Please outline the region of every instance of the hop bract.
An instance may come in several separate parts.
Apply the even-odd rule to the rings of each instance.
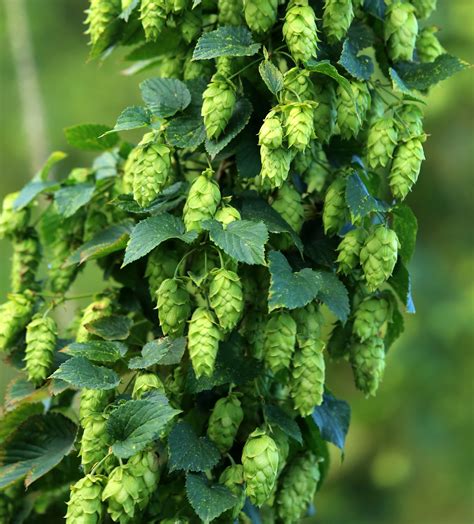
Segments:
[[[0,352],[8,351],[11,345],[32,318],[34,306],[34,302],[32,294],[28,290],[22,294],[11,294],[8,301],[0,306]]]
[[[94,414],[96,415],[91,415],[83,421],[84,430],[81,441],[81,449],[80,451],[82,467],[86,473],[90,472],[93,466],[106,456],[108,449],[108,439],[106,431],[106,424],[107,418],[101,414]]]
[[[308,0],[291,0],[288,5],[285,20],[283,27],[283,34],[291,53],[296,62],[305,62],[314,57],[316,57],[318,40],[315,14],[312,8],[308,4]]]
[[[236,102],[236,96],[233,88],[224,75],[218,71],[212,78],[203,94],[203,103],[201,113],[203,117],[207,135],[209,139],[215,139],[219,137],[226,127],[232,115]]]
[[[393,157],[393,153],[397,144],[398,138],[398,131],[392,118],[382,117],[377,120],[371,125],[367,141],[367,160],[370,167],[375,168],[380,166],[385,167]]]
[[[224,229],[231,223],[240,220],[241,218],[240,212],[232,206],[228,205],[224,205],[218,209],[214,217],[215,220],[219,221],[223,225]]]
[[[337,103],[337,125],[340,135],[346,139],[357,136],[366,117],[367,112],[370,106],[371,97],[366,83],[354,81],[350,83],[351,89],[351,93],[349,93],[339,84],[336,91]]]
[[[265,362],[268,367],[275,373],[283,369],[288,369],[290,364],[295,347],[296,337],[296,323],[288,312],[275,312],[270,315],[265,327],[265,336],[263,349]]]
[[[356,387],[368,396],[375,395],[383,376],[385,365],[385,350],[383,340],[377,337],[372,337],[363,342],[355,343],[352,347],[350,353],[350,359],[353,371]]]
[[[191,304],[189,295],[183,284],[179,279],[171,278],[163,281],[157,292],[157,305],[160,324],[162,330],[164,334],[174,337],[181,336],[184,330],[188,318],[191,312]]]
[[[207,376],[211,376],[213,372],[221,335],[217,325],[217,321],[212,313],[207,309],[203,307],[199,307],[194,312],[189,323],[188,340],[188,349],[189,353],[195,373],[198,378],[203,375]]]
[[[244,416],[240,401],[234,393],[227,397],[219,399],[216,403],[212,411],[208,424],[207,434],[212,441],[218,446],[222,453],[227,452],[232,446],[238,430]]]
[[[384,25],[385,39],[390,57],[393,61],[412,60],[415,47],[418,30],[418,23],[415,14],[415,8],[409,3],[404,1],[396,0],[388,6]]]
[[[243,298],[242,285],[239,277],[235,272],[222,268],[212,272],[212,278],[209,289],[209,301],[218,319],[220,325],[224,331],[230,331],[236,326],[240,319],[244,307]]]
[[[162,250],[158,248],[151,253],[148,258],[146,268],[145,275],[148,279],[150,294],[154,298],[163,281],[172,277],[179,262],[179,258],[175,252],[170,250]]]
[[[161,380],[156,374],[152,373],[143,373],[136,377],[132,393],[132,398],[136,399],[140,399],[145,396],[150,392],[157,391],[165,393],[165,389],[164,385]]]
[[[345,235],[339,244],[337,249],[338,253],[337,261],[338,265],[338,271],[344,274],[348,274],[359,265],[360,252],[367,236],[366,232],[362,229],[353,229]]]
[[[140,17],[147,41],[156,41],[165,26],[167,15],[167,4],[166,0],[141,0],[140,9]]]
[[[438,29],[436,26],[431,26],[422,29],[418,35],[416,43],[416,50],[420,61],[425,63],[434,62],[436,58],[446,52],[436,36]]]
[[[87,10],[88,16],[85,23],[89,25],[87,32],[90,36],[91,43],[93,46],[101,44],[101,40],[106,40],[100,47],[104,49],[108,46],[109,35],[114,21],[120,14],[121,10],[121,4],[120,0],[91,0],[89,9]]]
[[[66,519],[66,524],[79,524],[83,523],[90,524],[100,524],[104,518],[105,509],[101,501],[102,491],[105,484],[105,477],[97,475],[87,475],[72,485],[68,504]]]
[[[187,231],[196,230],[201,232],[202,226],[202,221],[213,218],[219,204],[221,197],[219,186],[216,181],[212,179],[213,173],[211,170],[207,170],[194,180],[189,191],[183,212],[183,218]]]
[[[281,186],[288,177],[290,168],[291,161],[293,157],[292,153],[286,148],[271,149],[265,146],[261,146],[260,153],[262,165],[261,176],[263,183],[267,184],[271,188],[277,188]]]
[[[243,508],[246,498],[244,487],[244,477],[243,466],[240,464],[233,464],[235,465],[228,466],[222,473],[219,478],[219,483],[227,487],[237,498],[238,502],[231,511],[231,518],[236,519]]]
[[[350,26],[354,16],[352,0],[325,0],[323,15],[323,27],[329,41],[332,43],[342,39],[345,35]]]
[[[380,338],[384,338],[385,333],[390,311],[390,306],[388,301],[384,298],[374,298],[365,299],[357,308],[355,314],[353,328],[353,333],[363,342],[370,338],[377,336]]]
[[[3,200],[2,209],[0,216],[0,238],[20,233],[26,229],[29,221],[31,212],[29,208],[25,207],[21,209],[15,209],[14,204],[20,194],[16,191],[15,193],[11,193],[5,196]]]
[[[51,366],[53,361],[53,355],[56,348],[57,334],[57,325],[53,318],[39,314],[34,317],[32,321],[28,324],[26,331],[25,367],[28,375],[28,380],[38,385],[47,378],[51,370]]]
[[[242,0],[218,0],[219,20],[220,25],[233,25],[237,26],[242,25],[243,13],[243,7]]]
[[[79,412],[79,417],[84,428],[85,421],[91,416],[101,414],[110,401],[112,396],[111,392],[107,390],[100,390],[88,389],[84,388],[81,392]]]
[[[295,102],[285,107],[285,129],[289,147],[293,147],[300,151],[305,151],[314,135],[314,104],[303,102],[301,103]]]
[[[415,7],[416,16],[420,19],[424,19],[429,17],[436,8],[437,4],[437,0],[411,0],[411,4]]]
[[[345,223],[347,218],[347,209],[345,199],[346,180],[342,177],[338,177],[329,187],[326,193],[323,210],[323,222],[325,233],[332,235],[338,232]]]
[[[417,180],[420,172],[422,163],[425,158],[423,147],[424,136],[420,138],[415,138],[400,144],[395,152],[394,160],[392,166],[389,177],[390,188],[394,197],[400,200],[404,200]]]
[[[259,132],[259,144],[268,148],[274,149],[278,148],[282,146],[284,134],[283,129],[280,118],[275,111],[271,111],[264,120]]]
[[[112,311],[112,303],[110,298],[105,297],[91,303],[84,309],[79,327],[76,334],[76,342],[86,342],[90,340],[94,337],[87,328],[88,324],[100,319],[111,315]]]
[[[257,33],[265,33],[276,23],[277,19],[278,0],[243,0],[245,20],[251,30]]]

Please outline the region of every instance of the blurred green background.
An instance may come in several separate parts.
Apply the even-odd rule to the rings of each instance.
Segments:
[[[426,145],[427,158],[415,192],[408,199],[418,217],[420,227],[417,251],[412,266],[417,315],[406,319],[407,330],[404,336],[389,352],[387,374],[376,399],[366,400],[354,390],[350,373],[341,366],[330,369],[330,383],[335,394],[350,401],[353,413],[344,460],[334,451],[330,477],[316,501],[319,524],[465,524],[474,522],[474,321],[473,180],[474,164],[473,160],[474,76],[469,70],[431,91],[426,114],[426,132],[431,135]],[[126,66],[114,55],[104,64],[88,63],[83,21],[84,0],[25,0],[45,131],[45,141],[39,134],[41,129],[33,107],[29,109],[30,124],[33,128],[29,143],[23,119],[19,84],[27,106],[34,101],[34,90],[17,79],[15,63],[25,63],[14,41],[21,33],[20,27],[9,33],[7,29],[6,6],[19,0],[1,0],[0,7],[0,131],[1,153],[0,198],[24,184],[39,166],[38,158],[46,159],[48,150],[65,150],[70,155],[61,169],[87,164],[92,157],[72,150],[66,143],[61,129],[70,125],[89,122],[111,124],[124,107],[139,102],[138,79],[117,74]],[[471,0],[441,1],[433,22],[441,27],[440,40],[450,52],[474,64],[474,5]],[[8,291],[9,245],[0,241],[0,303]],[[0,392],[8,379],[8,372],[2,367],[0,371]],[[92,289],[87,273],[79,285]]]

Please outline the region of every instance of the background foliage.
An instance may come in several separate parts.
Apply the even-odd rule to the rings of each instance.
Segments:
[[[414,293],[418,314],[407,321],[407,332],[389,354],[390,368],[376,398],[368,401],[354,391],[350,377],[341,375],[341,368],[330,379],[337,397],[351,398],[353,415],[343,463],[339,468],[339,453],[334,453],[331,471],[318,507],[319,522],[326,524],[407,524],[411,523],[458,524],[474,520],[473,491],[473,377],[474,370],[472,317],[474,300],[472,233],[473,213],[472,157],[474,104],[474,76],[470,71],[432,91],[425,121],[426,131],[432,135],[426,143],[426,159],[416,191],[407,198],[418,217],[420,226],[417,250],[413,261]],[[62,0],[26,0],[45,115],[49,148],[65,150],[70,154],[64,167],[89,164],[90,156],[68,147],[61,129],[76,123],[91,121],[112,124],[122,108],[139,102],[136,77],[117,77],[116,70],[124,67],[116,54],[102,65],[88,62],[82,23],[86,1],[66,2]],[[0,199],[26,182],[32,174],[19,105],[20,99],[5,23],[4,6],[0,3],[0,105],[2,125],[0,130],[1,156]],[[474,12],[470,0],[441,1],[434,22],[442,25],[441,42],[454,54],[474,63]],[[9,268],[9,245],[0,241],[0,303],[5,299]],[[79,293],[95,290],[95,271],[86,271],[77,281],[75,288]],[[8,379],[2,368],[0,372],[0,390]],[[68,310],[64,309],[59,313],[67,320]]]

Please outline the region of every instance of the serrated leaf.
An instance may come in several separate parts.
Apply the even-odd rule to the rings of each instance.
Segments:
[[[368,13],[382,21],[384,21],[386,8],[385,0],[364,0],[363,5],[363,9]]]
[[[151,125],[151,115],[147,108],[139,106],[131,106],[124,109],[117,119],[116,123],[113,129],[107,132],[102,136],[115,132],[137,129]]]
[[[242,98],[237,101],[231,118],[222,135],[218,139],[214,140],[206,139],[205,146],[207,152],[208,152],[212,159],[221,151],[245,128],[249,121],[253,110],[252,104],[246,98]]]
[[[137,224],[131,233],[129,242],[128,242],[122,267],[127,265],[143,257],[163,242],[170,239],[178,239],[191,244],[197,237],[197,231],[186,232],[184,225],[181,219],[167,213],[164,213],[159,215],[147,218]]]
[[[155,365],[171,365],[178,364],[181,360],[186,347],[186,338],[182,337],[174,339],[167,337],[163,338],[157,339],[147,343],[142,349],[140,357],[135,357],[130,360],[128,365],[129,369],[145,369]]]
[[[235,154],[238,173],[239,177],[244,178],[253,178],[259,175],[261,170],[261,166],[260,149],[256,138],[258,131],[252,123],[251,121],[247,127],[239,135],[237,139],[238,144],[237,145]]]
[[[203,143],[206,138],[206,133],[204,123],[201,115],[193,113],[188,115],[181,116],[172,120],[169,124],[166,130],[166,139],[169,144],[179,148],[189,148],[194,149]]]
[[[164,118],[172,116],[178,112],[184,110],[191,103],[191,95],[186,85],[179,80],[170,78],[153,78],[143,81],[140,85],[141,94],[144,101],[150,111],[157,117]]]
[[[50,377],[60,379],[77,388],[83,388],[105,390],[113,389],[119,385],[120,381],[119,375],[113,370],[93,364],[86,358],[82,356],[73,357],[62,363],[58,369]]]
[[[159,42],[146,42],[136,47],[124,57],[124,61],[144,61],[150,59],[156,59],[156,58],[169,53],[176,53],[176,48],[180,45],[181,37],[180,32],[173,28],[166,27],[161,31]]]
[[[347,357],[349,354],[352,343],[352,322],[343,323],[339,320],[334,326],[327,344],[326,348],[331,358],[336,359]]]
[[[55,467],[72,449],[76,436],[77,428],[70,419],[56,413],[50,413],[43,415],[34,415],[22,424],[18,428],[7,440],[0,449],[0,488],[7,486],[20,479],[25,478],[25,483],[27,487]]]
[[[372,31],[364,23],[356,22],[351,25],[344,41],[341,55],[338,63],[344,67],[350,74],[359,80],[369,80],[374,71],[374,64],[372,60],[369,56],[360,54],[360,51],[373,45],[374,37]]]
[[[76,342],[69,344],[61,350],[61,352],[74,357],[80,356],[95,362],[106,363],[114,363],[124,357],[127,351],[127,346],[121,342],[99,341],[98,340],[81,343]]]
[[[202,227],[209,232],[211,241],[219,247],[234,260],[252,265],[257,264],[265,265],[265,261],[264,257],[265,245],[268,240],[268,230],[263,222],[255,222],[247,220],[240,220],[230,223],[225,230],[221,223],[215,220],[208,220],[203,223]]]
[[[128,458],[144,449],[148,444],[157,439],[164,428],[180,411],[175,409],[170,406],[166,397],[160,394],[156,394],[146,399],[138,400],[130,400],[121,405],[111,413],[107,421],[106,430],[109,437],[112,451],[117,457]]]
[[[349,81],[338,72],[335,66],[331,64],[329,60],[317,61],[312,59],[305,64],[305,68],[312,72],[323,74],[332,78],[338,82],[345,90],[352,98],[352,90]]]
[[[0,445],[3,444],[7,437],[12,433],[27,419],[34,415],[42,414],[44,410],[44,405],[41,403],[34,403],[30,404],[24,403],[26,404],[20,404],[15,410],[5,412],[0,419]]]
[[[187,422],[180,422],[174,426],[168,437],[169,459],[169,465],[170,471],[179,470],[198,472],[211,469],[220,461],[220,453],[216,446],[206,437],[198,437],[193,428]]]
[[[117,176],[117,167],[119,160],[119,155],[114,152],[106,152],[96,157],[93,163],[93,168],[96,180],[98,181],[116,176]]]
[[[80,124],[66,128],[64,131],[67,142],[78,149],[90,151],[104,151],[112,148],[118,143],[119,139],[118,135],[115,133],[108,134],[107,136],[102,136],[112,129],[108,126],[97,124]]]
[[[346,322],[350,312],[349,296],[346,288],[339,278],[333,273],[325,271],[319,271],[318,273],[321,279],[321,287],[317,298],[323,302],[342,322]]]
[[[351,410],[349,404],[345,401],[336,399],[331,393],[325,392],[323,396],[323,402],[321,406],[316,407],[312,414],[312,418],[320,430],[322,438],[338,447],[339,449],[344,450],[345,442],[349,427],[351,418]]]
[[[381,201],[373,197],[369,192],[365,184],[357,173],[353,173],[347,178],[345,194],[346,202],[349,208],[352,217],[354,221],[375,212],[383,213],[389,208]]]
[[[320,478],[318,484],[318,490],[320,489],[324,482],[329,470],[330,463],[330,459],[328,442],[324,440],[318,427],[315,423],[312,417],[307,417],[303,419],[303,435],[305,446],[317,456],[319,460],[319,468]]]
[[[65,262],[66,266],[81,264],[89,260],[101,258],[115,252],[123,250],[126,246],[131,232],[131,224],[125,224],[113,225],[99,233],[92,239],[84,244],[75,251],[72,254]]]
[[[395,92],[399,92],[403,94],[405,99],[420,102],[425,103],[422,97],[416,92],[408,88],[398,74],[393,68],[389,68],[389,75],[392,81],[392,86]]]
[[[238,501],[237,497],[226,487],[222,485],[210,483],[204,475],[200,474],[188,474],[186,478],[186,491],[187,497],[191,505],[198,516],[204,523],[208,523],[215,519],[227,510],[235,506]]]
[[[303,307],[316,298],[321,288],[321,279],[318,273],[309,268],[305,268],[297,272],[293,271],[285,256],[281,252],[275,251],[271,251],[268,257],[269,261],[269,268],[271,279],[268,300],[269,311],[272,311],[279,308],[292,309]]]
[[[291,438],[302,444],[302,436],[301,431],[296,421],[292,418],[281,408],[275,405],[267,405],[264,406],[264,415],[267,422],[271,426],[273,425],[278,427]]]
[[[402,260],[405,264],[409,263],[413,255],[415,250],[418,227],[417,219],[411,208],[404,204],[398,204],[392,211],[392,228],[396,233],[400,242],[399,254]]]
[[[283,88],[283,76],[279,69],[271,62],[269,60],[265,60],[259,64],[259,72],[265,84],[272,94],[277,95]]]
[[[388,324],[386,334],[384,338],[384,342],[385,352],[387,352],[395,341],[399,338],[404,331],[404,317],[400,312],[394,296],[391,302],[392,308],[391,320]]]
[[[23,404],[40,402],[46,399],[49,395],[45,387],[36,389],[33,384],[26,379],[20,376],[20,377],[13,379],[7,386],[5,394],[5,407],[6,411],[11,411],[17,409],[19,405]]]
[[[89,202],[92,198],[95,189],[95,185],[90,183],[81,183],[74,185],[64,187],[55,192],[55,204],[59,214],[67,218],[75,214],[78,210]]]
[[[416,310],[413,300],[411,285],[411,277],[406,267],[400,259],[396,265],[393,273],[388,282],[397,294],[405,307],[407,313],[414,314]]]
[[[245,27],[241,26],[237,27],[231,26],[221,26],[218,29],[204,33],[199,39],[193,53],[193,60],[198,60],[209,59],[226,56],[234,57],[241,56],[251,56],[258,52],[262,44],[254,42],[251,32]]]
[[[105,340],[111,341],[118,340],[124,340],[129,337],[133,322],[130,318],[124,316],[114,315],[102,317],[85,325],[86,329],[91,333],[100,337]]]

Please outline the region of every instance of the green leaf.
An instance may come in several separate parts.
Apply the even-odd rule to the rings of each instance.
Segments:
[[[387,210],[388,206],[381,201],[373,197],[360,177],[356,172],[347,177],[345,195],[347,204],[351,213],[353,221],[365,217],[370,214],[375,212],[379,212],[383,213]]]
[[[147,218],[137,224],[131,233],[129,242],[128,242],[122,267],[127,265],[143,257],[163,242],[170,239],[178,239],[191,244],[197,237],[197,231],[186,232],[184,225],[181,219],[173,215],[165,213],[159,215]]]
[[[68,266],[77,264],[81,264],[89,260],[99,259],[112,253],[123,250],[126,246],[131,230],[130,224],[124,223],[125,224],[113,225],[99,233],[91,240],[87,242],[77,249],[66,261],[65,265]]]
[[[373,61],[369,56],[360,54],[361,50],[371,46],[373,42],[372,33],[365,24],[356,23],[351,25],[343,44],[342,52],[338,63],[345,68],[347,72],[357,79],[362,81],[370,79],[374,71],[374,65]]]
[[[86,329],[91,333],[100,337],[105,340],[111,341],[118,340],[124,340],[129,337],[133,322],[130,318],[124,316],[112,315],[111,316],[103,317],[85,325]]]
[[[259,64],[259,72],[268,89],[269,89],[272,94],[277,95],[283,88],[283,76],[279,69],[271,62],[269,60],[265,60]]]
[[[191,103],[191,95],[186,85],[179,80],[170,78],[153,78],[143,81],[140,85],[141,94],[144,101],[150,111],[157,117],[164,118],[172,116],[178,112],[184,110]]]
[[[17,429],[19,425],[29,418],[34,415],[42,414],[44,411],[44,405],[40,402],[29,404],[30,403],[20,404],[15,410],[5,412],[0,419],[0,445],[4,443],[7,437]]]
[[[87,204],[92,198],[95,189],[95,185],[90,183],[81,183],[74,185],[64,187],[55,192],[55,204],[59,214],[67,218],[75,214],[79,209]]]
[[[124,211],[135,214],[149,214],[156,215],[173,209],[179,205],[186,197],[188,184],[184,182],[177,182],[164,189],[154,201],[146,208],[140,206],[134,199],[132,194],[122,194],[112,201],[112,203]]]
[[[83,388],[105,390],[113,389],[120,384],[120,378],[115,371],[101,366],[94,365],[86,358],[82,356],[73,357],[62,363],[58,369],[50,376],[54,378],[60,379],[77,388]]]
[[[186,338],[182,337],[174,339],[167,337],[163,338],[157,339],[147,343],[143,348],[140,357],[135,357],[130,360],[128,365],[129,369],[145,369],[155,365],[171,365],[178,364],[181,360],[186,347]]]
[[[292,418],[281,408],[277,406],[268,404],[264,406],[264,416],[267,422],[271,426],[277,426],[286,434],[293,439],[302,445],[302,436],[301,431],[296,421]]]
[[[106,133],[112,129],[108,126],[97,124],[82,124],[69,127],[64,130],[67,142],[78,149],[92,151],[102,151],[110,149],[117,145],[119,138],[117,134],[113,133],[103,136]]]
[[[178,422],[173,428],[168,438],[169,456],[169,463],[170,471],[179,470],[200,472],[211,469],[220,461],[220,453],[216,446],[206,437],[198,437],[193,428],[187,422]]]
[[[409,263],[415,250],[418,227],[417,219],[411,208],[404,204],[398,204],[392,211],[392,227],[399,239],[401,247],[400,246],[399,254],[402,260],[405,264]]]
[[[416,310],[413,300],[411,286],[411,277],[406,267],[401,260],[399,260],[391,277],[388,282],[399,297],[402,303],[405,307],[407,313],[414,314]]]
[[[364,0],[363,5],[363,9],[368,13],[382,21],[384,21],[386,8],[385,0]]]
[[[323,74],[332,78],[338,82],[345,90],[352,98],[352,90],[349,81],[338,72],[335,66],[331,64],[329,60],[317,61],[312,59],[305,64],[305,68],[312,72],[317,73]]]
[[[335,274],[325,271],[319,271],[318,273],[321,279],[321,287],[317,298],[323,302],[342,322],[346,322],[350,312],[350,308],[348,292],[344,285]]]
[[[78,357],[79,356],[95,362],[106,363],[114,363],[124,357],[127,351],[127,346],[121,342],[99,341],[88,341],[90,342],[80,343],[74,342],[64,347],[61,351],[62,352],[74,357]]]
[[[22,424],[18,428],[7,440],[0,449],[0,488],[5,487],[20,479],[25,478],[25,483],[27,487],[54,468],[72,450],[76,436],[77,428],[71,420],[60,414],[49,413],[44,415],[35,415],[31,417]]]
[[[175,409],[170,406],[165,396],[157,393],[145,399],[139,400],[130,400],[121,405],[111,413],[107,421],[106,430],[109,437],[112,450],[117,457],[128,458],[144,449],[148,444],[157,439],[165,427],[180,411]]]
[[[207,524],[229,509],[236,505],[238,501],[236,496],[225,486],[211,483],[203,474],[188,474],[186,478],[186,491],[187,497],[191,505],[198,516],[203,522]]]
[[[271,251],[268,257],[271,280],[268,301],[269,310],[272,311],[279,308],[294,309],[305,306],[317,297],[321,287],[321,278],[318,273],[309,268],[305,268],[298,272],[293,272],[291,267],[286,258],[281,252],[275,251]]]
[[[411,91],[405,84],[400,77],[395,69],[389,67],[389,75],[392,81],[392,86],[395,92],[399,92],[403,94],[405,99],[425,103],[422,97],[416,92]]]
[[[118,118],[113,130],[108,131],[102,136],[115,132],[137,129],[151,125],[151,115],[147,108],[144,108],[140,106],[131,106],[124,109]]]
[[[239,177],[244,178],[253,178],[259,175],[261,170],[261,166],[260,149],[257,142],[256,137],[258,130],[250,123],[239,136],[237,140],[238,144],[235,151],[237,168]]]
[[[206,138],[206,133],[204,124],[201,114],[192,114],[181,116],[172,120],[169,124],[166,130],[166,139],[169,144],[179,148],[189,148],[194,149],[203,143]]]
[[[159,42],[146,42],[136,47],[124,57],[124,60],[129,61],[144,61],[150,59],[155,59],[163,55],[176,52],[176,48],[180,45],[181,39],[180,32],[173,28],[166,27],[161,31]]]
[[[242,98],[237,101],[234,111],[224,132],[217,140],[206,139],[205,146],[207,151],[212,159],[221,151],[245,128],[249,121],[253,110],[251,103],[246,98]]]
[[[223,26],[215,30],[204,33],[199,39],[193,53],[193,60],[197,60],[210,59],[225,56],[233,57],[242,56],[251,56],[258,52],[262,44],[254,42],[251,32],[245,27]]]
[[[268,230],[263,222],[255,222],[247,220],[240,220],[230,223],[225,230],[221,223],[215,220],[209,220],[202,223],[203,228],[210,232],[210,239],[219,247],[232,258],[237,261],[249,264],[265,264],[264,251],[265,253],[265,245],[268,240]]]
[[[326,391],[323,397],[323,402],[321,406],[316,407],[312,415],[314,421],[320,430],[322,438],[327,441],[332,443],[343,451],[350,423],[351,415],[351,410],[349,404],[345,401],[336,399],[332,394]]]
[[[395,297],[392,301],[392,317],[388,325],[386,334],[384,340],[385,352],[387,352],[395,341],[399,338],[404,331],[404,318],[398,308]]]
[[[352,323],[349,322],[345,323],[338,321],[334,326],[326,347],[328,353],[334,360],[348,357],[352,341]]]
[[[49,395],[45,388],[36,389],[27,379],[20,376],[20,377],[13,379],[7,386],[5,394],[5,407],[6,411],[11,411],[17,409],[21,404],[36,403],[45,400]]]
[[[95,175],[97,181],[112,177],[117,176],[117,166],[119,162],[120,158],[118,154],[114,152],[106,152],[96,157],[93,163],[93,168]]]

